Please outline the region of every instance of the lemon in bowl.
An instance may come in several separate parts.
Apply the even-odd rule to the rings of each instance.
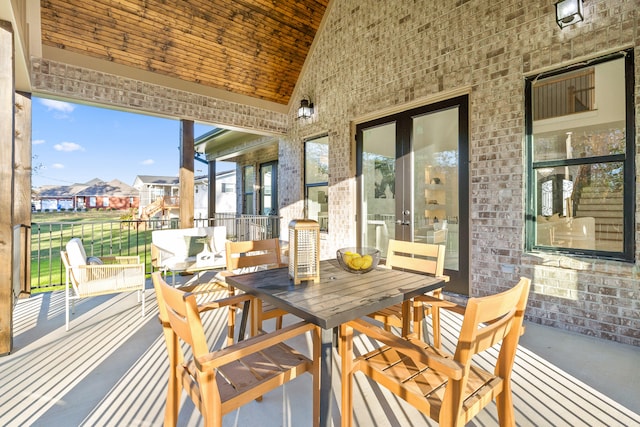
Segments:
[[[380,252],[378,249],[370,247],[348,247],[337,250],[336,255],[338,262],[342,268],[349,272],[359,274],[365,273],[371,271],[378,265],[380,257]]]

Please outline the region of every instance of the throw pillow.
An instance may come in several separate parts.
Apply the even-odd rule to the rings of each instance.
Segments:
[[[103,265],[104,263],[100,258],[93,256],[89,256],[86,261],[88,265]]]
[[[203,250],[206,237],[204,236],[184,236],[185,242],[187,249],[187,256],[190,257],[195,256]]]

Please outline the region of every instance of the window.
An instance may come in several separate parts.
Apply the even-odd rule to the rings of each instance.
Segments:
[[[595,110],[595,67],[587,67],[587,68],[553,77],[548,78],[538,82],[533,86],[533,111],[534,121],[563,116],[569,114]]]
[[[565,70],[527,78],[525,90],[528,164],[527,231],[527,249],[546,250],[633,261],[634,203],[634,156],[635,124],[633,100],[633,51],[629,50]]]
[[[103,207],[109,207],[109,197],[103,197]]]
[[[318,221],[321,231],[328,232],[328,173],[329,169],[328,160],[328,136],[323,136],[316,139],[305,141],[305,202],[306,218]]]
[[[260,206],[260,215],[277,215],[278,209],[277,186],[277,160],[260,164],[260,190],[259,194]]]
[[[255,170],[254,166],[245,166],[243,169],[243,199],[242,214],[255,214],[254,205],[254,198]]]
[[[232,193],[234,190],[234,184],[232,183],[222,183],[221,186],[221,192],[224,193]]]
[[[89,206],[92,207],[96,207],[96,197],[94,196],[90,196],[89,199]]]

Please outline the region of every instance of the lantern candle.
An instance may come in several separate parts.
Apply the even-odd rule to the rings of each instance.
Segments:
[[[299,284],[303,281],[312,281],[318,284],[320,277],[319,265],[320,255],[320,228],[317,221],[305,219],[298,219],[290,222],[289,227],[289,277],[294,280],[294,284]]]

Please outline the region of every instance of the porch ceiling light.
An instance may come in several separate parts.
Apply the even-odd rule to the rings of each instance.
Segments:
[[[555,3],[556,15],[556,19],[557,23],[561,29],[567,26],[580,22],[584,20],[583,0],[561,0]]]
[[[304,98],[303,98],[300,103],[300,107],[299,107],[297,116],[299,119],[302,118],[309,118],[312,116],[314,108],[313,103],[311,103],[308,99]]]

